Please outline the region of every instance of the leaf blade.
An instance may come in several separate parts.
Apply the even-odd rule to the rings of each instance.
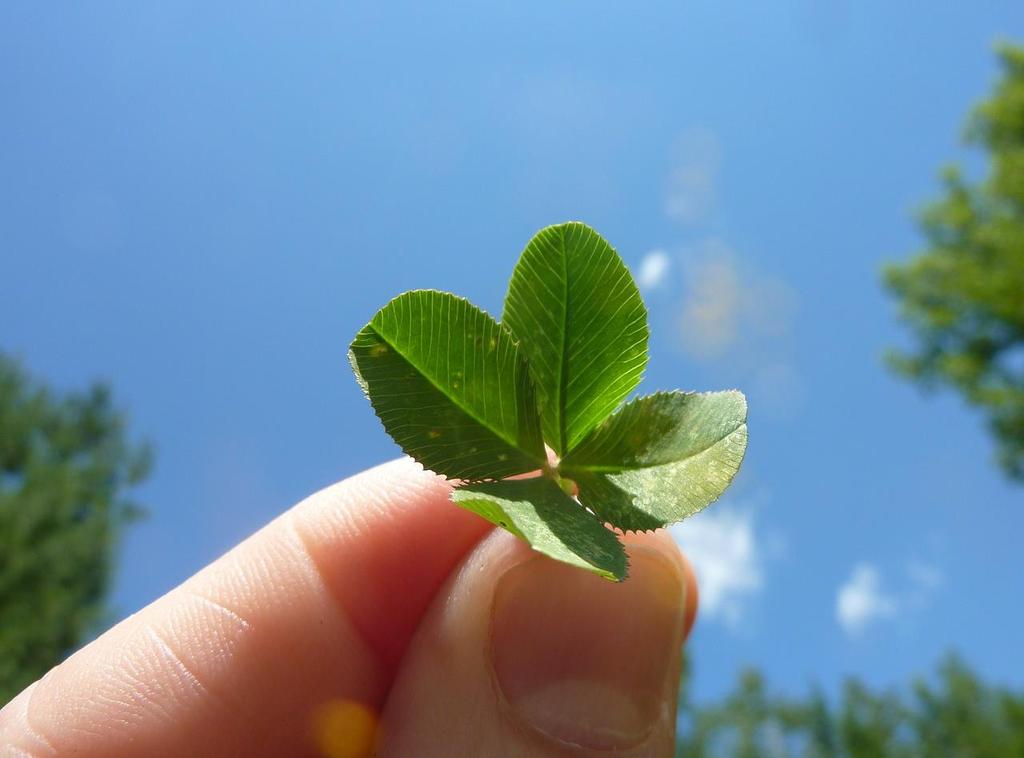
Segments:
[[[630,394],[640,382],[647,360],[648,327],[646,309],[631,275],[612,246],[591,228],[581,223],[573,222],[544,228],[530,240],[516,265],[506,297],[502,321],[515,334],[526,353],[538,391],[544,437],[557,454],[565,455]]]
[[[383,307],[354,338],[348,355],[359,382],[385,428],[405,453],[417,459],[427,468],[448,477],[472,481],[487,478],[498,478],[535,470],[545,460],[533,389],[524,357],[511,335],[486,313],[453,294],[422,289],[402,294]]]
[[[645,531],[684,519],[712,503],[728,487],[740,467],[747,445],[746,402],[741,392],[729,391],[713,393],[658,393],[632,400],[601,424],[563,462],[564,473],[577,481],[581,501],[601,518],[619,528],[631,531]]]
[[[629,572],[624,546],[618,537],[545,476],[531,479],[480,483],[461,486],[452,492],[453,502],[480,515],[524,540],[535,550],[556,560],[591,571],[610,580],[623,581]]]

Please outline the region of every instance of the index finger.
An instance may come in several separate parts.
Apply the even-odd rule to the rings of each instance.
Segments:
[[[34,756],[63,754],[140,756],[218,754],[274,755],[302,753],[314,717],[324,703],[350,701],[378,710],[389,689],[398,661],[427,606],[454,566],[491,526],[448,502],[449,484],[407,459],[374,468],[309,497],[174,590],[122,622],[61,664],[0,711],[0,744],[15,746]]]

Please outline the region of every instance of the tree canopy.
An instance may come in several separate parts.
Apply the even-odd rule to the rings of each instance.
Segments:
[[[959,167],[947,167],[943,173],[944,196],[926,207],[921,215],[921,227],[928,247],[910,262],[888,266],[885,275],[886,284],[900,302],[902,318],[912,327],[917,342],[915,350],[892,353],[891,362],[899,372],[927,386],[949,385],[959,391],[969,403],[982,409],[998,444],[997,461],[1012,479],[1024,482],[1024,47],[1005,45],[998,49],[1003,74],[990,98],[979,105],[968,120],[965,140],[988,153],[988,174],[980,181],[970,182]]]
[[[762,676],[754,668],[743,671],[733,692],[717,704],[695,705],[688,697],[685,675],[680,702],[676,758],[703,758],[710,755],[738,758],[941,758],[966,755],[972,758],[998,758],[1024,755],[1024,693],[985,683],[955,656],[949,656],[940,666],[936,676],[915,680],[909,687],[875,692],[858,679],[847,679],[834,703],[818,690],[803,698],[788,698],[771,693]]]
[[[142,512],[125,491],[144,480],[152,458],[148,446],[128,441],[124,416],[114,408],[108,388],[97,384],[84,393],[58,395],[33,378],[14,360],[0,353],[0,704],[4,703],[62,659],[104,620],[108,610],[105,601],[122,526]]]

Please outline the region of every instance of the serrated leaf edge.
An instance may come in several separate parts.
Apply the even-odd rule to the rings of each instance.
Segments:
[[[482,519],[492,524],[494,529],[502,528],[523,542],[536,554],[553,561],[563,563],[557,559],[547,555],[538,549],[523,535],[513,530],[513,526],[502,523],[495,524],[475,511],[470,511]],[[629,578],[631,566],[629,551],[624,549],[625,561],[625,568],[621,579],[610,573],[585,567],[574,566],[582,570],[586,570],[599,577],[615,583],[621,583]],[[618,539],[620,534],[630,533],[602,520],[574,496],[569,497],[583,510],[600,523],[601,527],[612,533]],[[470,485],[482,482],[466,480],[461,480],[453,488],[449,494],[449,501],[456,506],[467,510],[464,505],[455,499],[456,492],[462,489],[462,485]]]
[[[686,457],[694,457],[705,452],[733,434],[742,427],[747,426],[748,414],[748,405],[745,394],[737,388],[732,388],[723,390],[701,391],[667,390],[660,390],[644,395],[637,395],[625,401],[589,432],[588,437],[596,433],[607,424],[617,414],[624,411],[627,407],[649,398],[668,396],[707,396],[734,393],[743,398],[744,412],[742,421],[726,434],[705,447],[697,450]],[[569,477],[573,471],[592,473],[622,473],[623,471],[657,467],[665,464],[652,464],[645,466],[634,466],[627,468],[618,467],[598,466],[589,467],[585,465],[573,466],[571,462],[572,451],[561,461],[566,467],[559,469]],[[588,439],[584,438],[574,449],[581,447]]]
[[[414,293],[430,293],[449,296],[465,303],[490,317],[503,333],[519,348],[519,341],[511,331],[486,310],[476,305],[468,298],[443,290],[431,288],[420,288],[403,292],[390,299],[374,313],[374,317],[357,331],[348,349],[348,360],[363,393],[368,400],[374,413],[388,437],[395,441],[388,432],[379,412],[373,402],[369,392],[368,384],[358,367],[353,348],[358,337],[364,330],[370,329],[393,350],[398,350],[381,333],[372,326],[373,318],[401,298]],[[546,459],[537,458],[535,454],[521,448],[518,443],[493,430],[473,413],[452,397],[445,390],[431,382],[434,387],[465,414],[511,447],[522,453],[527,457],[537,462],[539,467],[546,463]],[[537,388],[529,371],[527,357],[520,352],[519,359],[524,365],[526,381],[530,384],[530,392],[535,408]],[[494,480],[487,477],[460,480],[467,484]]]

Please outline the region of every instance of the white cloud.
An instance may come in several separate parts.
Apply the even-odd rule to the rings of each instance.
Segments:
[[[794,361],[793,337],[798,307],[798,293],[783,279],[760,271],[748,260],[737,255],[731,246],[710,236],[681,250],[674,258],[662,258],[663,250],[651,253],[637,272],[642,288],[649,289],[664,281],[669,265],[680,267],[682,285],[674,315],[678,344],[691,359],[725,370],[731,384],[741,386],[751,394],[751,402],[767,417],[788,419],[800,411],[804,395],[804,380]],[[715,210],[721,148],[716,134],[704,129],[693,129],[681,135],[674,143],[665,210],[670,217],[685,224],[697,224],[708,220]]]
[[[895,589],[883,588],[882,577],[878,568],[872,564],[863,562],[856,565],[848,579],[840,587],[837,593],[836,610],[838,622],[845,632],[852,637],[860,636],[870,624],[886,620],[899,620],[905,624],[927,608],[936,594],[945,585],[945,574],[937,565],[912,558],[905,565],[904,578]]]
[[[907,570],[908,576],[917,589],[927,592],[933,592],[939,589],[943,586],[945,580],[944,573],[935,565],[916,560],[912,560],[908,563]]]
[[[702,260],[690,260],[685,268],[686,286],[680,320],[681,335],[684,347],[695,359],[712,360],[723,355],[737,340],[739,335],[742,298],[739,270],[730,251],[721,243],[713,242],[706,245]]]
[[[854,567],[852,574],[840,587],[837,594],[836,611],[838,621],[846,633],[852,636],[859,636],[871,622],[896,616],[899,605],[897,598],[883,590],[880,575],[876,567],[868,563],[861,563]]]
[[[938,566],[918,560],[910,560],[907,565],[906,570],[910,584],[910,588],[907,593],[907,606],[916,611],[922,610],[929,606],[933,598],[945,584],[945,574]]]
[[[648,290],[656,288],[662,284],[671,266],[671,262],[667,252],[661,249],[655,249],[644,256],[638,269],[636,279],[640,288]]]
[[[718,139],[713,132],[706,129],[691,129],[679,136],[673,146],[671,164],[665,203],[665,212],[671,218],[684,224],[695,224],[705,220],[714,210],[716,199],[721,147]]]
[[[685,552],[696,573],[700,590],[700,612],[703,617],[721,620],[734,628],[742,618],[746,605],[764,586],[763,554],[755,529],[753,513],[719,505],[670,528],[670,532]]]
[[[719,240],[709,239],[699,245],[684,251],[683,267],[685,286],[679,324],[683,347],[695,359],[709,361],[720,359],[732,352],[745,353],[775,351],[790,336],[797,311],[797,296],[791,287],[780,279],[760,273],[742,262],[730,247]]]

